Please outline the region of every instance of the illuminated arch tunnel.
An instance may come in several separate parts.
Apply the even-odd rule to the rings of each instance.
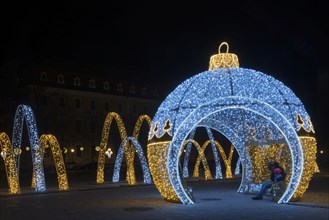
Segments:
[[[286,144],[291,159],[286,165],[290,172],[286,189],[277,203],[286,203],[296,194],[303,195],[303,189],[308,185],[312,172],[306,176],[304,160],[311,160],[306,156],[316,143],[313,137],[314,131],[310,118],[302,103],[288,87],[272,77],[261,72],[245,68],[240,68],[236,55],[225,52],[212,56],[209,70],[198,74],[181,83],[161,104],[152,120],[152,126],[149,134],[148,153],[149,167],[155,184],[160,193],[166,200],[186,204],[194,204],[194,199],[191,191],[183,179],[182,171],[180,170],[179,159],[182,153],[184,142],[197,127],[208,127],[221,133],[233,144],[239,155],[242,166],[242,180],[238,192],[243,193],[255,191],[261,184],[252,184],[252,169],[250,157],[247,152],[248,146],[259,146],[263,148],[274,145]],[[310,141],[303,142],[302,138],[310,138]],[[312,163],[316,165],[315,159]],[[301,136],[301,131],[305,132]],[[303,177],[307,181],[302,181]]]

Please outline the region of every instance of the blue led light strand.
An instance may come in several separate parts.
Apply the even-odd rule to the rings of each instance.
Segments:
[[[289,201],[299,183],[303,167],[303,151],[296,132],[302,128],[307,131],[314,131],[310,118],[303,105],[290,89],[281,82],[266,74],[251,69],[235,67],[231,68],[220,68],[200,73],[184,81],[168,96],[160,106],[152,121],[151,129],[149,133],[149,140],[155,140],[165,134],[164,128],[168,119],[172,125],[167,132],[173,137],[168,152],[168,173],[170,181],[178,196],[184,204],[193,204],[192,199],[188,197],[187,187],[180,182],[180,176],[178,166],[178,158],[180,154],[180,148],[190,132],[201,126],[208,127],[221,133],[231,141],[238,153],[242,168],[242,180],[238,192],[254,191],[258,186],[252,186],[252,176],[251,171],[247,169],[250,165],[247,157],[245,148],[252,145],[265,147],[275,144],[288,144],[292,163],[291,167],[292,173],[288,187],[278,203],[285,203]],[[236,167],[241,166],[237,163]]]
[[[122,141],[118,150],[117,156],[115,161],[115,165],[112,180],[114,182],[118,182],[120,178],[120,170],[124,153],[124,148],[127,147],[130,142],[132,143],[132,144],[136,149],[137,154],[141,164],[144,180],[144,184],[148,184],[152,183],[151,175],[149,169],[147,161],[142,148],[140,144],[136,138],[132,137],[128,137]]]
[[[14,121],[14,126],[13,131],[12,142],[13,152],[16,154],[16,158],[18,170],[19,173],[20,160],[21,144],[23,128],[24,118],[26,122],[26,126],[28,130],[29,138],[31,149],[32,160],[33,166],[33,173],[35,181],[35,188],[36,192],[42,192],[46,191],[46,188],[44,172],[43,161],[42,154],[39,142],[39,138],[36,124],[33,112],[30,106],[26,105],[19,105],[16,110]]]

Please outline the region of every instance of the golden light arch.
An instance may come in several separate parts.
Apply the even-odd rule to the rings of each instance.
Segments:
[[[145,115],[140,115],[136,121],[133,132],[133,136],[136,141],[138,141],[139,136],[141,127],[143,124],[143,122],[146,122],[148,126],[149,130],[152,122],[150,117],[148,115],[144,114]],[[136,144],[133,144],[133,142],[128,142],[131,144],[128,144],[129,148],[127,149],[129,156],[130,160],[131,158],[131,162],[132,166],[134,164],[135,152],[136,152],[135,150]],[[135,184],[136,183],[135,174],[135,170],[133,167],[129,173],[131,181],[131,184]],[[128,182],[129,184],[129,181]]]
[[[121,140],[122,141],[126,139],[127,137],[127,133],[122,119],[118,113],[114,112],[109,112],[106,117],[104,122],[101,139],[99,152],[98,157],[98,163],[97,170],[96,183],[104,183],[104,178],[105,158],[106,154],[105,154],[107,146],[110,130],[112,121],[115,120],[118,127]],[[134,169],[133,164],[131,164],[131,160],[129,152],[129,149],[125,148],[125,154],[127,162],[127,182],[131,184],[136,181],[133,178],[131,174],[130,176],[131,169]]]
[[[134,162],[135,155],[136,151],[136,147],[141,151],[141,147],[138,141],[138,139],[143,122],[146,122],[149,129],[151,125],[151,118],[147,115],[143,115],[139,116],[135,124],[133,132],[133,137],[128,137],[125,127],[124,123],[120,115],[114,112],[110,112],[107,116],[104,123],[101,142],[100,147],[98,163],[97,172],[97,183],[104,183],[105,154],[109,135],[110,131],[110,127],[113,120],[115,120],[119,129],[121,141],[121,144],[123,148],[127,166],[127,173],[126,178],[129,185],[136,184],[136,180]],[[138,152],[142,164],[145,181],[147,184],[151,181],[150,175],[148,175],[149,172],[147,163],[144,162],[144,154],[141,152]],[[117,160],[119,160],[115,162],[115,168],[113,178],[116,181],[118,181],[119,175],[117,171],[120,170],[121,162],[121,155],[117,154]],[[119,150],[122,148],[120,146]]]
[[[69,188],[69,187],[67,175],[64,161],[61,149],[59,144],[55,136],[51,134],[44,134],[40,136],[39,140],[43,158],[46,148],[50,147],[52,154],[56,171],[57,175],[58,185],[59,183],[59,190],[61,191],[70,189]],[[34,180],[33,178],[32,185],[33,187],[34,185]]]
[[[204,166],[205,178],[207,180],[211,180],[212,178],[210,170],[208,164],[207,160],[204,154],[204,147],[201,147],[199,143],[193,139],[189,139],[184,142],[182,149],[184,149],[184,148],[188,143],[192,143],[196,148],[198,152],[198,156],[196,162],[193,175],[195,177],[199,177],[199,169],[200,163],[202,160],[203,168]]]
[[[20,192],[19,177],[17,168],[16,163],[16,159],[11,147],[11,143],[10,139],[6,133],[1,131],[0,136],[0,145],[1,155],[4,161],[6,175],[9,189],[9,194],[19,194]]]
[[[232,144],[230,147],[228,157],[227,157],[223,148],[219,142],[215,140],[213,142],[216,146],[218,151],[219,151],[225,165],[226,171],[226,178],[232,178],[232,172],[231,163],[234,151],[234,147]],[[193,176],[198,177],[199,175],[199,163],[200,165],[201,158],[200,153],[196,161],[194,169]],[[202,145],[201,150],[203,153],[207,147],[213,141],[209,140],[208,140]]]

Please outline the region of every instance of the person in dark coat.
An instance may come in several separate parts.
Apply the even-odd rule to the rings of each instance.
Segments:
[[[285,170],[278,164],[279,163],[275,161],[273,162],[269,162],[268,164],[268,168],[271,172],[271,176],[270,181],[263,182],[260,190],[255,197],[252,197],[253,200],[259,200],[263,199],[263,196],[269,188],[271,188],[273,184],[277,183],[278,185],[282,185],[286,177],[286,175]]]

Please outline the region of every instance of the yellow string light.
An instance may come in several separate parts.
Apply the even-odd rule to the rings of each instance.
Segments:
[[[42,153],[43,153],[42,157],[44,157],[45,148],[46,148],[50,146],[56,170],[58,183],[59,185],[59,190],[63,191],[64,190],[68,190],[69,188],[68,180],[64,161],[60,147],[60,146],[55,136],[51,134],[45,134],[41,135],[39,140]]]
[[[152,175],[153,181],[163,198],[169,201],[176,202],[180,202],[180,200],[170,182],[167,170],[168,168],[167,157],[170,141],[161,141],[163,142],[149,143],[147,146],[147,151],[149,166]]]
[[[212,55],[210,58],[209,66],[209,70],[212,70],[218,68],[222,68],[239,67],[239,63],[237,55],[236,55],[232,53],[228,53],[229,49],[229,45],[225,42],[222,42],[220,45],[218,50],[218,54]],[[221,53],[221,47],[223,46],[225,45],[227,49],[226,52],[227,53]]]
[[[16,157],[13,152],[11,146],[11,142],[7,134],[3,132],[1,134],[0,132],[0,137],[1,155],[4,161],[7,179],[9,190],[9,194],[20,194],[20,190],[19,177],[18,171],[16,163]]]
[[[207,180],[211,180],[212,178],[210,170],[208,165],[207,160],[204,154],[204,150],[206,150],[200,146],[198,142],[192,139],[189,139],[185,141],[182,150],[190,141],[197,149],[198,153],[198,157],[195,164],[193,175],[193,177],[199,177],[199,171],[200,161],[202,161],[204,169],[205,175],[205,179]]]
[[[114,112],[109,112],[111,113],[108,113],[104,122],[102,133],[100,147],[99,145],[98,163],[97,170],[96,183],[104,183],[104,174],[106,150],[111,124],[113,120],[115,120],[118,127],[121,140],[125,140],[127,137],[127,133],[122,119],[119,114],[118,114]],[[127,147],[125,147],[125,153],[127,165],[127,178],[128,184],[135,184],[136,181],[132,172],[135,173],[133,172],[135,171],[130,169],[133,168],[131,156]]]
[[[288,184],[291,176],[291,172],[292,168],[291,159],[289,148],[286,144],[275,144],[267,147],[253,146],[247,146],[247,152],[250,157],[251,161],[252,169],[252,181],[255,183],[261,183],[270,179],[270,174],[267,167],[267,163],[271,161],[277,161],[285,170],[287,174],[285,181],[286,184]],[[306,137],[303,136],[299,137],[303,150],[304,160],[304,164],[302,176],[297,188],[290,201],[295,201],[299,200],[303,196],[307,189],[310,181],[314,173],[319,172],[318,166],[316,162],[316,154],[317,150],[316,143],[316,139],[312,137]]]

